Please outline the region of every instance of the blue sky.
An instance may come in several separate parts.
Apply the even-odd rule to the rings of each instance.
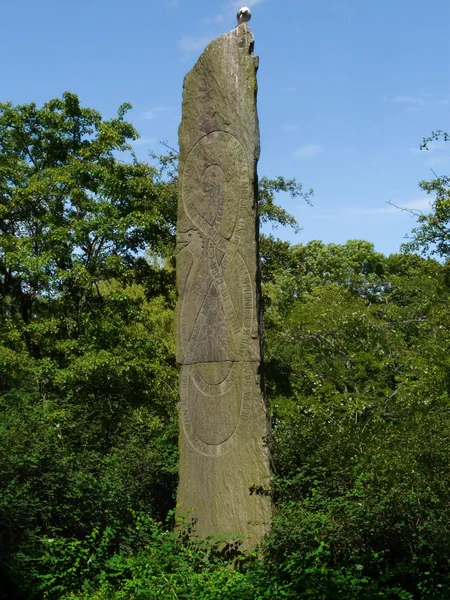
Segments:
[[[206,0],[79,0],[73,3],[50,0],[1,0],[0,25],[0,100],[18,104],[33,101],[40,104],[69,90],[80,95],[83,105],[98,109],[105,117],[112,117],[121,103],[128,100],[134,107],[129,116],[143,138],[135,145],[139,157],[145,159],[149,150],[162,152],[161,139],[176,147],[183,77],[209,41],[234,27],[237,8],[246,3],[254,13],[250,24],[256,39],[255,52],[260,58],[258,101],[262,149],[259,174],[292,176],[315,190],[314,206],[282,198],[283,205],[296,215],[303,229],[298,235],[279,229],[276,234],[297,243],[315,239],[343,244],[347,239],[364,239],[374,242],[376,249],[385,253],[396,252],[416,220],[386,203],[427,211],[429,199],[418,187],[417,181],[450,171],[450,144],[435,144],[429,152],[419,151],[420,141],[434,129],[449,129],[450,94],[448,24],[450,20],[449,0],[379,0],[375,2],[348,0],[247,0],[243,2]]]

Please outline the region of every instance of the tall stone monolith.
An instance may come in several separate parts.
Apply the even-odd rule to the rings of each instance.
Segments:
[[[253,54],[254,39],[248,24],[244,23],[210,43],[184,81],[182,119],[179,131],[179,175],[180,193],[177,230],[177,273],[178,301],[176,315],[177,360],[181,364],[180,385],[180,473],[177,502],[179,515],[188,515],[195,523],[194,534],[202,537],[223,534],[245,536],[244,548],[252,548],[269,529],[273,504],[268,493],[270,482],[269,452],[267,447],[268,423],[263,390],[262,361],[262,339],[258,246],[257,183],[256,167],[259,156],[259,132],[256,101],[258,59]]]

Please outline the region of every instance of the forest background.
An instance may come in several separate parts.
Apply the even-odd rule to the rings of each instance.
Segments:
[[[417,227],[399,253],[383,256],[367,240],[328,245],[318,241],[295,245],[268,234],[261,237],[267,394],[272,422],[273,498],[278,510],[270,534],[258,552],[250,556],[230,555],[234,540],[211,540],[195,543],[172,535],[177,469],[177,376],[173,337],[175,223],[177,199],[176,152],[154,158],[151,164],[138,160],[131,144],[139,135],[125,117],[129,106],[122,104],[116,117],[105,121],[96,110],[83,108],[75,94],[67,93],[43,106],[0,104],[0,572],[3,598],[127,599],[144,598],[252,599],[261,598],[445,598],[450,581],[450,518],[449,324],[450,178],[442,175],[419,185],[432,199],[431,214],[416,213]],[[310,202],[313,194],[293,179],[260,177],[260,222],[297,228],[295,219],[275,202],[280,191]],[[438,131],[423,141],[424,152],[431,141],[447,142],[447,134]]]

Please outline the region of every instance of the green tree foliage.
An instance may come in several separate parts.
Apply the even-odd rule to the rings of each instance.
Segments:
[[[0,365],[1,419],[0,432],[1,478],[0,517],[3,568],[32,593],[40,557],[46,554],[49,539],[79,539],[114,522],[126,528],[131,507],[160,518],[172,507],[177,463],[175,413],[177,382],[172,338],[173,270],[163,259],[170,254],[173,241],[176,200],[176,184],[166,181],[163,171],[135,160],[129,142],[138,136],[132,126],[123,119],[128,105],[120,107],[117,118],[106,121],[95,111],[81,107],[75,95],[67,93],[59,100],[53,100],[41,107],[0,105]]]
[[[450,256],[450,176],[446,175],[440,176],[436,174],[434,178],[428,181],[422,181],[418,184],[421,189],[434,196],[431,213],[425,214],[412,211],[417,216],[418,226],[413,230],[411,240],[403,246],[406,251],[419,251],[425,254],[437,255],[447,260]],[[448,133],[438,129],[422,141],[421,149],[428,150],[431,143],[441,141],[448,142],[450,138]]]
[[[280,510],[267,544],[268,560],[279,578],[292,586],[292,597],[301,597],[307,587],[316,598],[443,598],[449,579],[447,536],[442,523],[449,518],[450,494],[449,412],[448,311],[449,292],[442,264],[413,255],[380,256],[368,243],[351,241],[340,247],[313,242],[305,246],[285,248],[285,261],[265,285],[278,294],[270,297],[271,325],[266,333],[268,390],[271,398],[274,427],[275,494]]]

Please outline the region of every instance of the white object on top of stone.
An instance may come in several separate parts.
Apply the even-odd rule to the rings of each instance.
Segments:
[[[251,12],[249,8],[247,7],[242,7],[237,14],[237,21],[239,26],[242,23],[248,22],[251,18]]]

